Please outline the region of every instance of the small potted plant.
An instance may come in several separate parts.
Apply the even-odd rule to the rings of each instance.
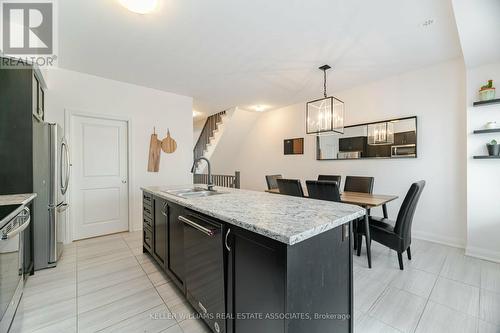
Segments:
[[[480,91],[479,92],[479,100],[482,101],[486,101],[488,100],[495,99],[496,91],[495,87],[493,87],[493,80],[488,80],[488,84],[481,87]]]
[[[496,140],[492,140],[491,142],[487,143],[487,147],[489,156],[499,156],[500,154],[500,146],[497,142]]]

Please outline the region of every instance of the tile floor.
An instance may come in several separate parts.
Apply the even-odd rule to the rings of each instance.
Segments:
[[[131,332],[204,333],[208,331],[202,323],[190,317],[193,311],[183,297],[149,257],[142,253],[141,232],[113,235],[76,242],[66,247],[62,259],[56,268],[38,272],[28,280],[23,298],[11,332],[47,332],[51,333],[90,332]],[[355,289],[355,329],[357,333],[374,332],[500,332],[500,265],[464,256],[462,250],[423,241],[414,240],[412,248],[413,261],[405,260],[405,271],[399,271],[396,254],[373,242],[373,269],[368,269],[365,255],[354,257]]]

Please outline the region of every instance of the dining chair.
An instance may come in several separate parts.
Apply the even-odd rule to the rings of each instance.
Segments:
[[[300,197],[304,197],[304,195],[302,187],[300,180],[294,179],[287,179],[277,178],[277,183],[279,191],[280,194],[294,196]]]
[[[345,182],[344,187],[344,191],[351,192],[358,192],[372,194],[374,185],[374,177],[351,176],[347,176]],[[362,224],[365,223],[362,217],[355,221],[353,229],[355,233],[353,245],[355,250],[358,249],[358,244],[362,242],[362,235],[357,233],[358,227],[357,229],[358,224]],[[358,257],[360,254],[359,249],[358,251]]]
[[[282,175],[267,175],[265,176],[268,189],[269,190],[278,189],[277,179],[281,179],[283,178]]]
[[[310,181],[306,181],[306,184],[308,192],[308,197],[314,199],[330,201],[339,202],[341,201],[339,188],[337,181],[314,181],[308,180]]]
[[[340,188],[341,182],[341,176],[339,175],[319,175],[317,180],[320,181],[333,181],[337,182],[339,188]]]
[[[344,187],[344,191],[349,192],[357,192],[373,194],[374,181],[374,177],[347,176],[345,182]]]
[[[397,252],[400,271],[404,269],[402,254],[407,251],[408,260],[411,260],[411,233],[412,223],[417,204],[425,186],[426,182],[423,180],[412,184],[400,208],[396,221],[389,220],[388,218],[378,217],[369,217],[371,239]],[[358,230],[358,233],[362,233],[364,230]],[[359,249],[363,245],[359,242]]]

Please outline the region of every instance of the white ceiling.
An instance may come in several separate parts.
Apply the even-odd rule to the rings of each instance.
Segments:
[[[467,67],[474,67],[482,65],[500,62],[500,0],[479,0],[475,1],[465,0],[453,0],[453,5],[459,34],[464,57]]]
[[[115,0],[59,0],[60,67],[194,97],[195,109],[207,113],[214,113],[234,106],[247,107],[260,103],[275,108],[322,96],[322,73],[316,68],[326,62],[335,68],[329,75],[329,91],[341,89],[460,56],[461,52],[450,0],[251,0],[160,0],[160,6],[153,14],[139,15],[128,11]],[[422,23],[431,17],[435,23],[428,27],[422,27]]]

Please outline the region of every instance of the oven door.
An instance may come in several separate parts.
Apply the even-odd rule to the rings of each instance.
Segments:
[[[14,218],[0,230],[0,333],[7,332],[11,323],[20,300],[22,293],[24,280],[23,267],[23,248],[22,231],[26,229],[30,222],[29,211],[26,207],[18,216]]]

